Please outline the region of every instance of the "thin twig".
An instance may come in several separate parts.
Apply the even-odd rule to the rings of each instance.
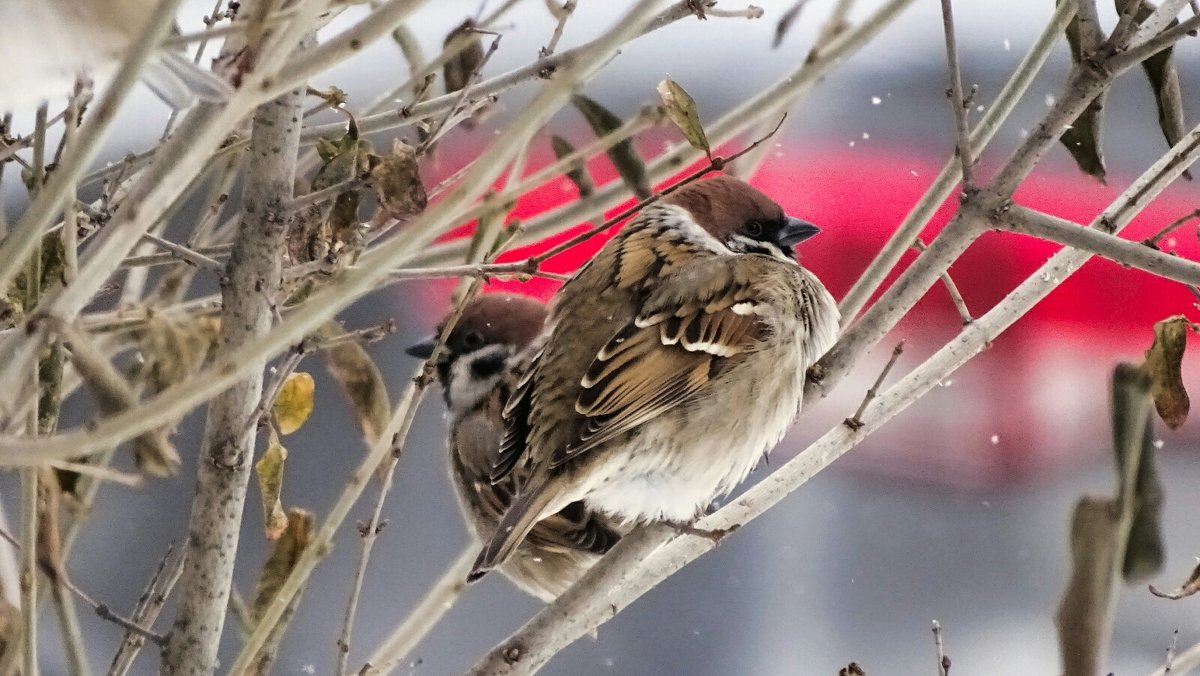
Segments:
[[[127,632],[131,632],[151,641],[160,646],[164,646],[167,641],[165,637],[112,610],[109,605],[97,601],[80,589],[64,575],[60,575],[61,579],[70,591],[94,609],[95,613],[101,618],[124,628]]]
[[[225,268],[224,264],[203,254],[148,232],[142,235],[142,239],[159,247],[181,260],[211,270],[224,273]]]
[[[562,36],[566,21],[568,20],[576,8],[577,0],[566,0],[561,7],[557,7],[555,0],[547,0],[547,7],[554,6],[557,22],[550,40],[547,45],[539,49],[539,56],[543,58],[547,57],[553,54]]]
[[[971,313],[966,305],[965,300],[950,275],[948,271],[941,273],[940,278],[957,310],[963,325],[968,325],[973,321]],[[926,244],[918,238],[914,241],[913,248],[920,252],[924,252],[928,248]]]
[[[173,543],[164,555],[138,601],[131,616],[131,620],[143,627],[152,628],[178,580],[182,573],[185,557],[182,552],[168,565],[174,547]],[[137,632],[128,630],[111,663],[108,676],[123,676],[131,666],[145,642],[145,637]]]
[[[21,471],[22,539],[21,611],[22,623],[21,635],[22,675],[38,675],[38,639],[37,622],[38,574],[39,568],[37,555],[38,513],[38,471],[35,467]],[[36,435],[36,403],[32,415],[31,435]]]
[[[938,676],[949,676],[951,661],[945,654],[944,650],[941,625],[935,619],[932,623],[932,631],[934,639],[937,661]]]
[[[961,173],[964,192],[969,192],[974,186],[973,174],[974,156],[971,145],[970,132],[967,119],[969,103],[964,92],[962,81],[953,15],[952,0],[941,0],[944,33],[949,71],[950,87],[946,94],[951,102],[955,123],[957,143],[957,151],[961,164]]]
[[[465,548],[453,562],[447,566],[446,571],[427,591],[425,595],[370,656],[359,670],[358,674],[386,673],[407,656],[428,633],[455,602],[467,587],[466,579],[477,553],[477,545],[471,544]]]
[[[1167,649],[1163,668],[1163,672],[1165,676],[1170,674],[1172,670],[1176,652],[1179,630],[1174,629],[1171,641]]]
[[[387,460],[380,489],[370,518],[360,529],[362,544],[353,577],[339,638],[336,642],[337,654],[335,676],[346,676],[353,628],[358,604],[371,554],[379,533],[383,526],[382,515],[385,500],[393,485],[395,473],[402,449],[400,446],[394,446],[391,454]]]
[[[862,401],[852,417],[844,419],[843,423],[852,430],[858,431],[863,425],[861,417],[869,404],[877,395],[885,379],[903,352],[905,343],[902,339],[894,348],[890,357],[872,385],[868,388]]]
[[[1158,249],[1158,242],[1172,232],[1185,224],[1189,221],[1195,219],[1200,219],[1200,207],[1173,221],[1164,227],[1158,232],[1142,241],[1143,244],[1152,248]]]
[[[1166,664],[1151,672],[1148,676],[1184,676],[1200,666],[1200,643],[1197,643],[1175,656],[1169,668]]]

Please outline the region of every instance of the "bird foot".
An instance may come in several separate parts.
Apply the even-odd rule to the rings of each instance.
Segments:
[[[711,529],[707,529],[696,527],[693,523],[666,521],[665,524],[673,528],[680,535],[690,535],[711,540],[714,544],[718,544],[728,535],[737,530],[741,526],[735,525],[727,528]]]

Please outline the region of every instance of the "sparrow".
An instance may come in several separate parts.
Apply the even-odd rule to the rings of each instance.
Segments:
[[[495,484],[490,479],[504,433],[501,410],[527,361],[525,350],[539,336],[547,312],[544,304],[526,296],[494,292],[471,301],[448,336],[436,367],[450,419],[448,450],[451,480],[462,512],[474,536],[481,542],[493,533],[525,478],[523,471],[514,471]],[[546,602],[553,601],[589,569],[621,536],[577,501],[537,523],[501,570],[520,589]],[[431,339],[407,348],[411,356],[430,358],[437,340]]]
[[[837,304],[819,280],[795,261],[793,247],[820,232],[814,224],[788,216],[776,202],[741,180],[722,175],[690,184],[640,212],[564,284],[551,303],[544,344],[536,350],[505,409],[506,434],[491,478],[499,482],[518,470],[524,476],[522,489],[481,551],[469,580],[506,561],[541,520],[578,500],[623,524],[662,522],[686,529],[715,500],[736,487],[787,431],[800,410],[807,369],[834,344],[840,320]]]
[[[0,63],[5,64],[0,79],[0,111],[10,111],[39,105],[52,97],[69,95],[77,78],[87,76],[100,83],[112,77],[131,44],[139,38],[146,23],[157,6],[157,0],[1,0],[0,5]],[[159,48],[142,72],[142,80],[165,102],[176,110],[187,108],[197,100],[224,101],[232,92],[231,86],[215,75],[201,68],[178,52]]]

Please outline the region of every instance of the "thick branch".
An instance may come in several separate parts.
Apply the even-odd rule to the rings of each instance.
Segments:
[[[188,563],[182,579],[180,604],[163,660],[164,674],[213,674],[229,596],[246,491],[252,465],[256,427],[253,419],[261,397],[265,359],[260,357],[251,365],[250,375],[213,399],[209,407],[186,548]],[[228,353],[269,331],[276,311],[289,216],[284,207],[292,199],[304,89],[299,88],[259,108],[255,114],[239,232],[222,283],[223,304],[220,351]]]
[[[1085,228],[1075,223],[1014,204],[997,217],[991,224],[998,229],[1029,235],[1102,256],[1123,265],[1140,269],[1155,275],[1191,285],[1200,285],[1200,264],[1174,255],[1156,250],[1141,243],[1125,240],[1097,229]]]

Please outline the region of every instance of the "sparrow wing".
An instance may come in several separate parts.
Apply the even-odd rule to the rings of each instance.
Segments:
[[[527,447],[527,441],[531,428],[529,419],[532,408],[532,384],[544,350],[538,349],[530,358],[513,391],[502,411],[502,419],[505,431],[497,454],[493,463],[489,479],[494,485],[505,480],[525,454]]]
[[[580,382],[583,390],[575,404],[575,411],[585,418],[577,441],[555,452],[551,464],[554,468],[692,399],[762,336],[764,326],[759,316],[762,307],[755,298],[754,278],[755,262],[742,257],[715,256],[690,263],[651,291],[634,321],[620,329],[597,354]]]

